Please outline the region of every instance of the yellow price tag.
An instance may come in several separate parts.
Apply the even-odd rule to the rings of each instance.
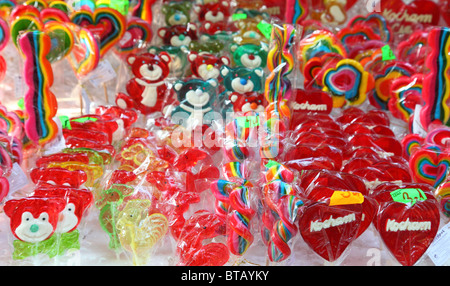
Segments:
[[[330,199],[329,206],[340,205],[358,204],[362,204],[364,201],[364,197],[362,193],[350,191],[334,191]]]

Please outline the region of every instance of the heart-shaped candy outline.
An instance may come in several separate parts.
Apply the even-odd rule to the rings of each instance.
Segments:
[[[92,30],[99,39],[100,57],[103,57],[112,47],[118,43],[123,36],[126,30],[126,19],[121,13],[114,9],[107,7],[101,7],[103,8],[98,8],[92,13],[86,10],[81,10],[73,12],[70,17],[72,22],[78,25]],[[94,26],[100,30],[95,32],[92,29]]]

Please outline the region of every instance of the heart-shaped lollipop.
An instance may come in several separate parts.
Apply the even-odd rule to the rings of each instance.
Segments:
[[[446,151],[441,151],[437,146],[437,149],[429,148],[425,147],[418,150],[413,153],[410,158],[410,167],[413,179],[417,182],[421,183],[425,183],[435,187],[439,186],[447,177],[448,169],[450,165],[450,153]]]
[[[114,9],[107,7],[97,8],[92,14],[90,11],[84,10],[75,11],[71,16],[72,22],[80,26],[88,29],[96,35],[99,39],[100,57],[103,57],[114,45],[118,43],[123,36],[126,30],[126,19],[121,13]]]
[[[284,158],[284,161],[289,161],[301,159],[305,159],[309,158],[313,160],[316,158],[326,158],[332,161],[334,166],[334,170],[340,170],[342,165],[343,156],[341,150],[337,148],[325,145],[316,147],[305,145],[297,145],[294,150],[287,152]]]
[[[127,25],[126,30],[123,36],[119,42],[116,49],[119,54],[126,55],[130,53],[136,53],[139,49],[143,49],[149,44],[152,39],[152,29],[150,24],[146,21],[140,18],[136,17],[132,17],[127,20]]]
[[[409,159],[412,153],[416,152],[414,151],[421,148],[425,141],[425,139],[419,135],[417,134],[408,134],[402,139],[401,143],[403,147],[403,153],[404,158]]]
[[[74,45],[72,51],[68,56],[68,60],[74,71],[77,77],[80,78],[86,75],[97,67],[100,59],[100,48],[97,41],[94,36],[92,32],[87,29],[79,27],[77,25],[68,23],[70,28],[73,33],[74,37]]]
[[[366,191],[366,188],[362,186],[354,186],[357,190],[355,191],[351,189],[343,188],[341,189],[331,184],[327,186],[317,186],[309,190],[308,198],[317,201],[325,201],[329,200],[329,204],[332,206],[336,206],[341,205],[349,206],[353,204],[361,205],[363,214],[361,218],[360,225],[359,229],[356,235],[358,238],[369,226],[371,224],[376,212],[377,204],[376,200],[359,192],[359,190]],[[350,177],[344,174],[344,177],[348,178]]]
[[[361,204],[343,205],[335,205],[331,206],[325,202],[316,202],[307,206],[304,209],[299,221],[299,228],[302,238],[313,251],[326,260],[331,262],[337,260],[344,252],[353,240],[356,238],[360,228],[363,213]]]
[[[427,187],[420,184],[407,184],[400,187],[395,184],[388,184],[380,187],[375,196],[380,205],[374,220],[374,225],[383,241],[390,251],[400,264],[407,266],[412,266],[421,258],[433,240],[439,228],[440,218],[439,207],[437,201]]]
[[[359,147],[369,147],[377,149],[381,152],[386,152],[391,153],[396,156],[403,156],[403,149],[401,144],[395,137],[381,136],[376,136],[365,134],[356,134],[350,137],[348,143],[350,146]]]

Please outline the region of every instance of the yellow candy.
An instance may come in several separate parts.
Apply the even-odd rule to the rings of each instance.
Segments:
[[[135,199],[127,202],[126,206],[118,215],[118,219],[116,225],[117,234],[123,248],[132,253],[134,265],[145,265],[149,259],[150,253],[155,244],[162,239],[167,232],[168,228],[168,221],[166,217],[160,213],[156,213],[149,215],[149,211],[151,204],[150,200]]]

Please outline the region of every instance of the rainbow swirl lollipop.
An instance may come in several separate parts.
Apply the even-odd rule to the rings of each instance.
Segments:
[[[253,234],[251,232],[250,222],[256,212],[251,208],[250,193],[248,188],[244,186],[240,186],[233,189],[229,197],[231,211],[228,216],[228,224],[227,239],[230,252],[236,255],[242,256],[253,242],[254,238]]]
[[[25,130],[28,138],[39,145],[43,146],[53,140],[57,136],[58,127],[56,123],[53,119],[56,115],[58,107],[55,95],[51,92],[50,88],[53,83],[53,71],[50,63],[46,58],[51,48],[51,41],[49,36],[43,32],[36,31],[26,33],[20,37],[19,42],[20,49],[25,57],[24,72],[25,81],[28,87],[28,90],[24,97],[25,107],[28,117],[25,122]]]
[[[347,58],[347,52],[345,48],[339,39],[332,33],[328,31],[324,30],[316,30],[304,38],[300,41],[299,46],[297,53],[297,57],[300,64],[300,70],[303,74],[303,65],[307,63],[311,58],[316,57],[328,53],[335,53]]]
[[[423,84],[423,96],[425,104],[420,113],[420,121],[423,127],[426,128],[434,121],[438,121],[446,125],[449,123],[450,117],[450,110],[449,106],[450,102],[450,28],[436,28],[429,32],[428,43],[431,48],[431,52],[426,59],[426,66],[429,68],[430,72],[425,76]]]

